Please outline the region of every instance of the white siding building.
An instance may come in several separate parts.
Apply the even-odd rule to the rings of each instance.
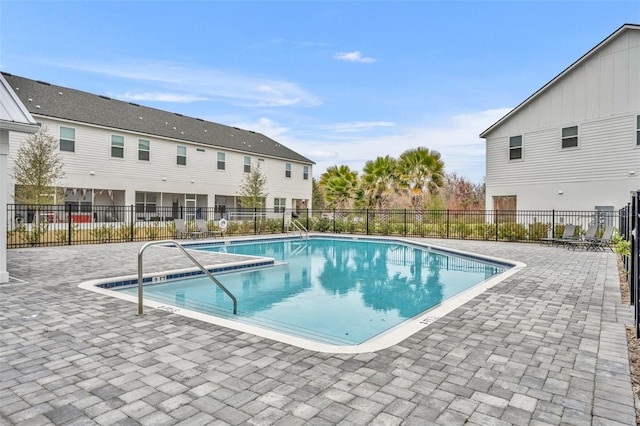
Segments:
[[[10,85],[37,122],[46,127],[49,133],[60,140],[60,152],[63,158],[65,178],[60,185],[64,190],[64,200],[57,200],[57,204],[72,204],[79,212],[91,210],[91,206],[122,206],[135,205],[139,221],[160,215],[174,217],[184,208],[194,213],[199,209],[216,207],[218,213],[239,206],[239,186],[249,170],[259,166],[267,181],[266,207],[278,210],[311,208],[311,179],[313,162],[262,134],[210,122],[173,113],[3,73]],[[24,134],[10,132],[9,171],[13,170],[13,163],[19,147],[26,139]],[[91,218],[100,222],[109,218]],[[14,202],[12,193],[8,203]],[[109,214],[104,208],[101,214]],[[16,182],[10,182],[11,189]]]
[[[630,191],[640,189],[640,25],[625,24],[481,134],[486,140],[486,201],[488,209],[547,210],[614,210],[624,206],[630,201]]]

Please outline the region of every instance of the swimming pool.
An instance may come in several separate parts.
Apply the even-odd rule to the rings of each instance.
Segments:
[[[232,301],[203,274],[175,280],[170,276],[144,288],[145,301],[154,301],[161,307],[177,313],[188,313],[200,319],[204,316],[216,318],[218,323],[273,338],[286,336],[290,343],[318,350],[344,352],[346,348],[360,349],[375,348],[386,342],[407,336],[435,320],[450,307],[452,299],[467,300],[495,283],[500,276],[513,271],[515,263],[439,249],[407,241],[386,239],[312,237],[306,240],[283,238],[245,242],[235,241],[185,245],[185,248],[214,252],[275,259],[271,266],[226,273],[215,272],[216,278],[238,298],[238,315],[232,315]],[[137,293],[137,286],[119,285],[118,293],[133,298]]]

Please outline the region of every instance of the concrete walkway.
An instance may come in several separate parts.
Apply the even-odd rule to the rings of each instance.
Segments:
[[[80,281],[136,273],[139,243],[8,250],[8,268],[12,278],[23,280],[0,286],[0,424],[39,425],[183,424],[318,425],[464,425],[635,425],[635,399],[632,391],[624,324],[632,324],[632,308],[622,305],[615,257],[612,253],[573,251],[530,244],[440,240],[427,240],[433,244],[525,262],[526,268],[399,344],[377,352],[353,355],[317,353],[150,308],[139,318],[134,304],[77,288]],[[166,248],[152,247],[145,256],[145,272],[187,265],[178,254],[166,256]],[[208,252],[198,259],[206,263],[221,260]]]

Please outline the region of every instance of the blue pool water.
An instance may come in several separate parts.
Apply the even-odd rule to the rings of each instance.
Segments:
[[[217,279],[234,294],[238,301],[238,315],[232,315],[233,304],[230,299],[206,277],[197,277],[144,286],[144,297],[168,305],[223,317],[304,338],[337,345],[358,345],[441,303],[447,299],[503,271],[507,266],[397,242],[365,240],[312,238],[307,240],[291,239],[243,244],[222,244],[196,247],[200,250],[270,257],[276,259],[276,266],[215,275]],[[117,290],[137,295],[137,287]]]

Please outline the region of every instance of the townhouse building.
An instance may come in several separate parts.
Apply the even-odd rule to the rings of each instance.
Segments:
[[[266,208],[278,211],[311,208],[312,176],[313,161],[262,134],[90,93],[5,73],[1,73],[34,119],[58,140],[65,174],[56,204],[66,204],[76,212],[75,221],[101,221],[119,220],[115,206],[135,205],[137,220],[170,220],[186,210],[193,219],[204,211],[211,212],[214,207],[218,218],[229,209],[241,207],[239,187],[249,172],[257,166],[266,178]],[[10,131],[8,165],[11,172],[18,148],[27,140],[24,134]],[[9,203],[13,202],[15,184],[9,176]],[[93,209],[94,206],[114,206],[113,212],[109,208]]]
[[[481,134],[486,141],[486,204],[488,209],[511,210],[589,210],[610,211],[624,207],[630,201],[630,192],[640,189],[640,25],[625,24],[567,68]]]

